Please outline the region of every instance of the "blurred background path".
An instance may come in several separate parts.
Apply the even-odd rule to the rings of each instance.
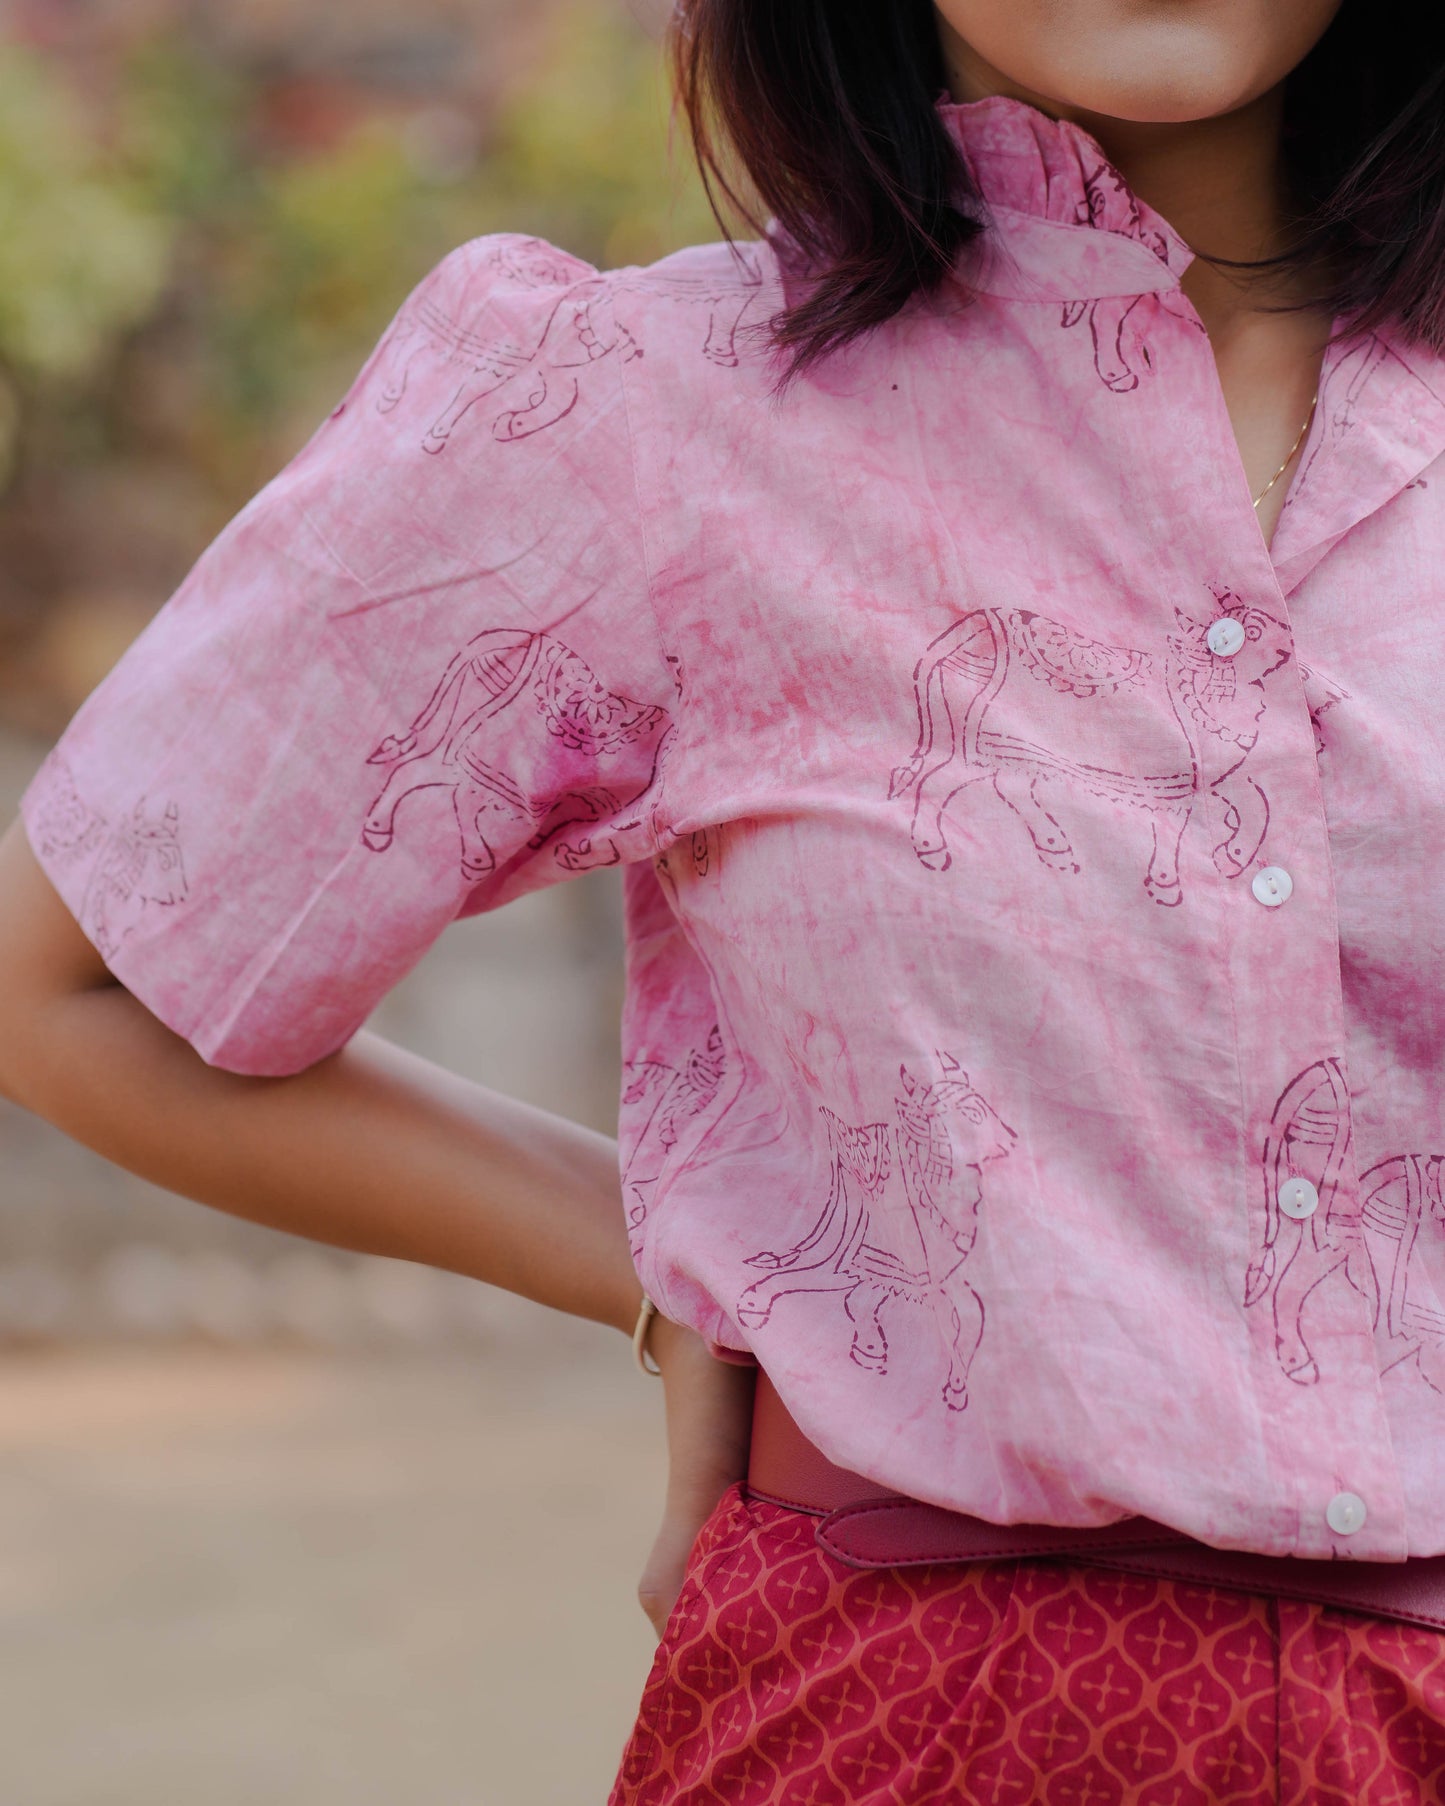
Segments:
[[[0,1794],[9,1806],[554,1806],[605,1801],[654,1646],[632,1593],[661,1495],[655,1399],[628,1382],[618,1339],[602,1331],[602,1345],[553,1364],[515,1355],[366,1359],[215,1351],[48,1353],[11,1361],[0,1394]]]

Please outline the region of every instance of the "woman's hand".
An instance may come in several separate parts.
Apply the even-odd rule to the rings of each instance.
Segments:
[[[652,1322],[648,1346],[663,1374],[669,1454],[669,1476],[663,1517],[638,1586],[638,1599],[660,1639],[679,1593],[689,1553],[700,1529],[729,1485],[746,1476],[756,1369],[715,1359],[697,1333],[658,1315]]]

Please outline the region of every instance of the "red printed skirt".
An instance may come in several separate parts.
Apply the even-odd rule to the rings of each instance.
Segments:
[[[1445,1635],[1308,1604],[1054,1563],[1015,1562],[854,1571],[817,1547],[812,1517],[749,1498],[732,1487],[704,1527],[650,1674],[609,1806],[921,1806],[953,1801],[984,1806],[1275,1806],[1414,1806],[1445,1800]]]

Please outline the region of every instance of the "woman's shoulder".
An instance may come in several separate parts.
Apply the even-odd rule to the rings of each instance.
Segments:
[[[481,236],[460,244],[443,259],[417,293],[415,306],[434,326],[449,326],[456,336],[458,355],[484,354],[493,343],[570,366],[615,358],[619,366],[649,356],[695,364],[701,370],[730,370],[767,360],[766,333],[746,330],[764,326],[782,300],[778,258],[766,241],[721,241],[687,246],[648,264],[604,270],[543,239],[513,232]]]
[[[628,265],[606,270],[539,236],[513,232],[483,234],[458,244],[438,265],[438,270],[477,292],[542,295],[586,283],[617,292],[672,301],[695,298],[699,290],[729,293],[753,290],[770,280],[777,280],[778,256],[766,240],[717,240],[679,248],[646,265]]]

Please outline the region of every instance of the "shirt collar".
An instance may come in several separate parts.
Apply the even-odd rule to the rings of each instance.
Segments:
[[[941,122],[959,148],[986,210],[990,232],[964,255],[970,260],[962,274],[970,287],[1008,299],[1073,301],[1175,289],[1194,254],[1173,227],[1132,192],[1091,134],[1012,98],[991,97],[967,104],[941,99],[936,105]]]
[[[1340,336],[1326,350],[1315,420],[1272,541],[1271,554],[1282,590],[1290,594],[1345,534],[1415,482],[1445,451],[1445,372],[1440,356],[1392,327],[1350,336],[1337,321]]]
[[[969,288],[1010,300],[1078,302],[1175,290],[1194,253],[1165,219],[1132,192],[1090,133],[1011,98],[993,97],[966,104],[944,98],[938,102],[938,115],[961,152],[984,206],[988,231],[965,251],[957,275]],[[1325,355],[1317,414],[1270,549],[1279,581],[1289,594],[1345,534],[1406,488],[1445,451],[1445,358],[1393,328],[1354,336],[1337,320],[1335,340]]]

